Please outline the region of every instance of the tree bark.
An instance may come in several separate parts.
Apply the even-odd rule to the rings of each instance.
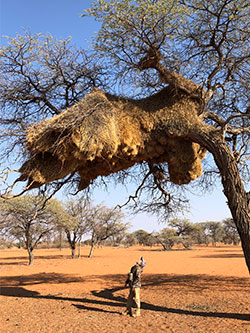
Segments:
[[[62,251],[62,230],[60,230],[59,233],[59,250]]]
[[[81,242],[79,239],[78,246],[78,258],[82,257],[81,256]]]
[[[223,191],[228,200],[227,202],[240,237],[241,243],[245,258],[246,264],[250,274],[250,210],[247,193],[242,182],[237,163],[230,148],[219,131],[212,128],[208,131],[208,126],[204,125],[204,128],[189,136],[190,139],[198,143],[212,153],[216,164],[220,172],[223,187]]]
[[[72,259],[76,258],[75,257],[75,247],[74,246],[72,247],[71,248],[72,255],[71,253],[72,256]]]
[[[28,249],[29,261],[29,265],[33,265],[34,261],[34,257],[33,248],[28,248],[27,251]]]
[[[94,244],[91,244],[90,252],[89,253],[88,258],[92,258],[95,246]]]

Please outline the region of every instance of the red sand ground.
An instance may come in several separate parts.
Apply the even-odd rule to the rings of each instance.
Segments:
[[[13,333],[18,332],[26,333],[51,332],[61,333],[120,332],[138,332],[142,333],[173,332],[179,333],[200,332],[233,333],[250,332],[250,291],[249,276],[240,247],[195,248],[189,251],[179,250],[164,252],[157,248],[132,247],[127,249],[119,248],[97,248],[92,259],[87,258],[89,247],[83,247],[81,259],[70,259],[70,249],[61,250],[35,250],[35,263],[31,268],[27,264],[27,255],[25,250],[0,250],[1,264],[1,332]],[[143,276],[143,286],[141,291],[142,315],[138,318],[119,315],[124,310],[128,291],[123,287],[129,267],[143,255],[147,262]]]

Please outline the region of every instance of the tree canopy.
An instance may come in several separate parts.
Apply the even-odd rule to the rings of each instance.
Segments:
[[[45,204],[45,198],[41,196],[30,195],[26,195],[21,197],[8,200],[0,200],[0,230],[2,234],[15,239],[24,244],[29,254],[29,265],[33,264],[34,258],[33,251],[42,240],[52,232],[56,224],[56,216],[60,210],[60,203],[55,199],[51,200],[47,206]]]

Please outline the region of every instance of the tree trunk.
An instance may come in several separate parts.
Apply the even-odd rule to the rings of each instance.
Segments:
[[[78,244],[78,258],[82,257],[81,256],[81,241],[79,241]]]
[[[90,250],[88,257],[88,258],[92,258],[92,257],[94,250],[95,246],[92,242]]]
[[[71,247],[72,255],[72,259],[76,258],[75,257],[75,247],[73,247],[75,246]]]
[[[239,172],[238,165],[234,157],[230,148],[222,137],[219,131],[212,128],[208,131],[208,126],[204,125],[204,128],[191,135],[190,139],[198,143],[212,153],[216,164],[220,172],[224,193],[228,200],[228,204],[235,224],[237,228],[241,241],[242,248],[244,253],[245,260],[250,274],[250,206],[248,200],[248,195],[245,189]]]
[[[165,251],[169,250],[169,246],[168,248],[164,243],[159,243],[162,245],[163,249],[163,251]]]
[[[33,265],[34,261],[34,257],[33,248],[28,248],[27,251],[28,251],[29,259],[29,265]]]
[[[60,230],[59,235],[59,250],[62,251],[62,230]]]

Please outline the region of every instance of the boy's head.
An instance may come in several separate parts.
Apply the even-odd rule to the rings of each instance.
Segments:
[[[140,261],[136,262],[136,264],[143,268],[144,266],[145,268],[146,262],[142,256],[140,259]]]

